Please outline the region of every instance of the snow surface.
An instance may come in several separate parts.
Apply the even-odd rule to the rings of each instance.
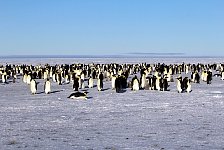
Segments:
[[[224,82],[217,77],[213,77],[212,84],[208,85],[202,81],[201,84],[192,84],[192,93],[177,93],[175,82],[170,83],[169,92],[142,90],[134,92],[129,89],[123,93],[117,93],[111,90],[111,84],[109,81],[105,82],[104,91],[98,92],[96,87],[92,89],[88,89],[88,100],[73,100],[66,98],[73,92],[71,84],[58,85],[52,82],[52,93],[48,95],[44,93],[44,80],[37,80],[38,84],[38,94],[34,95],[30,94],[29,86],[22,82],[21,76],[13,84],[10,80],[8,84],[0,83],[0,149],[4,150],[13,149],[77,149],[81,150],[92,149],[96,150],[101,149],[111,149],[115,150],[119,149],[148,150],[171,150],[175,149],[182,150],[189,149],[206,150],[217,149],[224,150]],[[85,58],[67,59],[30,59],[0,59],[0,64],[12,63],[17,64],[43,64],[47,63],[51,64],[93,63],[109,63],[113,62],[120,63],[136,63],[143,62],[152,63],[163,62],[167,64],[184,62],[189,63],[223,63],[224,58],[140,58],[136,59],[132,58],[109,58],[101,59],[93,58],[89,59]]]

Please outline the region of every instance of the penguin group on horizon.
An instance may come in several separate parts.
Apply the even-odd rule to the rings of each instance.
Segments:
[[[134,64],[119,64],[115,63],[107,64],[96,64],[92,63],[90,64],[76,64],[48,65],[50,64],[42,65],[35,65],[37,66],[22,64],[24,65],[20,65],[8,64],[6,66],[0,65],[0,82],[4,84],[8,83],[8,79],[12,79],[14,84],[16,81],[18,76],[22,76],[22,81],[30,86],[31,94],[37,94],[37,84],[36,80],[44,79],[44,93],[48,94],[51,93],[51,82],[54,82],[58,84],[58,86],[65,84],[72,84],[71,88],[73,89],[75,93],[79,93],[72,97],[77,97],[77,95],[84,95],[86,97],[87,93],[82,92],[82,94],[80,94],[80,90],[97,87],[97,91],[104,91],[104,82],[111,82],[111,89],[117,93],[121,93],[125,92],[128,87],[133,91],[145,90],[170,91],[169,87],[171,82],[176,82],[176,91],[179,93],[189,93],[192,91],[191,86],[193,84],[200,84],[200,81],[206,82],[207,84],[211,84],[213,77],[217,77],[224,81],[224,64],[218,63],[220,64],[187,64],[183,63],[179,64],[171,64],[167,65],[163,63],[151,64],[142,63]],[[176,76],[176,80],[174,80],[174,76]]]

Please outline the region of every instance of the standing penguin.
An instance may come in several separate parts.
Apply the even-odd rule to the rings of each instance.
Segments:
[[[224,71],[222,71],[221,74],[221,80],[224,80]]]
[[[125,90],[127,87],[127,78],[123,75],[119,76],[118,76],[115,81],[115,88],[117,93],[121,93],[126,91]]]
[[[207,76],[207,84],[211,84],[212,78],[212,72],[210,71],[208,71]]]
[[[195,77],[195,81],[196,83],[200,83],[200,76],[198,72],[196,72]]]
[[[2,83],[6,83],[7,81],[7,73],[5,71],[2,75]]]
[[[146,83],[146,74],[144,73],[142,73],[142,75],[140,79],[140,80],[141,86],[140,84],[141,89],[145,89]]]
[[[104,74],[100,73],[97,83],[97,85],[98,91],[102,91],[103,89],[103,75]]]
[[[178,93],[180,93],[182,92],[182,77],[175,78],[177,79],[177,86],[176,84],[177,88]]]
[[[80,84],[81,82],[80,88],[83,89],[85,88],[84,79],[85,81],[85,75],[82,71],[80,77]]]
[[[88,86],[89,88],[93,88],[93,79],[90,75],[88,82]]]
[[[156,79],[156,90],[160,91],[161,87],[160,89],[160,81],[161,77],[159,76],[157,76]]]
[[[182,81],[182,87],[181,85],[182,91],[182,92],[186,92],[187,88],[188,88],[188,84],[189,80],[188,77],[185,77]]]
[[[139,86],[139,81],[136,75],[135,75],[132,80],[132,90],[134,91],[138,91],[140,87]]]
[[[79,78],[75,77],[72,79],[74,80],[73,83],[73,89],[74,91],[78,91],[79,87]]]
[[[25,82],[29,85],[31,82],[32,76],[31,78],[31,74],[30,72],[27,76],[27,81]]]
[[[115,88],[117,93],[120,93],[122,90],[121,79],[119,75],[115,80]]]
[[[186,92],[189,93],[192,91],[191,88],[191,83],[190,85],[191,81],[189,78],[187,82],[187,87]]]
[[[47,79],[44,86],[44,90],[46,94],[49,94],[51,91],[51,83],[48,77]]]
[[[27,76],[26,72],[23,76],[23,82],[26,83],[27,83]]]
[[[62,85],[62,77],[61,73],[58,73],[57,76],[57,81],[58,85]]]
[[[30,83],[30,86],[31,92],[33,95],[36,94],[37,90],[37,84],[35,80],[33,78]]]
[[[70,77],[67,73],[65,76],[65,83],[68,84],[70,83]]]
[[[166,76],[163,80],[163,83],[164,91],[168,91],[168,87],[169,87],[167,79],[167,78]]]
[[[113,75],[111,79],[112,90],[115,90],[115,83],[117,76],[115,75]]]

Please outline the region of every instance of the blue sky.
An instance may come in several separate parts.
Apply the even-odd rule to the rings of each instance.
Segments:
[[[187,55],[212,56],[224,56],[224,0],[0,0],[0,55],[103,55],[133,53],[184,53]]]

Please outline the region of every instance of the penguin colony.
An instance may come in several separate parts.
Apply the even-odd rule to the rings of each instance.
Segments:
[[[59,86],[63,84],[71,84],[74,91],[68,98],[76,98],[81,97],[87,99],[87,92],[81,92],[79,91],[88,88],[93,88],[97,87],[97,91],[104,91],[104,82],[111,82],[111,89],[119,93],[125,92],[127,88],[129,88],[134,91],[142,90],[146,90],[169,91],[169,82],[175,82],[176,86],[176,91],[179,93],[189,93],[192,91],[191,84],[200,84],[200,82],[205,82],[208,84],[212,84],[212,78],[217,77],[224,81],[224,64],[218,63],[220,64],[187,64],[183,63],[179,64],[169,64],[169,65],[157,63],[158,64],[148,64],[144,63],[134,64],[118,64],[114,63],[108,64],[91,64],[73,64],[51,65],[47,64],[42,66],[43,65],[14,65],[8,64],[4,66],[0,64],[0,83],[5,84],[9,83],[8,80],[12,79],[13,83],[15,83],[18,76],[22,76],[22,81],[30,87],[31,94],[36,94],[38,86],[36,80],[40,79],[44,79],[44,93],[49,94],[51,93],[51,82],[56,82]]]

